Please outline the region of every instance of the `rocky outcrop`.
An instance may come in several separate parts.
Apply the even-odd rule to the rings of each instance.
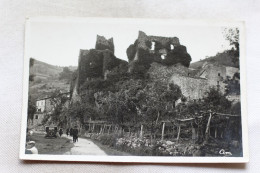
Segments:
[[[136,72],[144,70],[142,69],[147,69],[146,70],[150,68],[150,64],[154,62],[158,62],[163,64],[166,65],[172,65],[180,63],[185,66],[189,67],[191,61],[191,57],[187,52],[186,47],[182,45],[180,45],[179,39],[176,37],[167,37],[151,36],[147,36],[144,32],[140,31],[137,39],[134,44],[131,44],[128,48],[126,52],[128,57],[129,63],[129,72]]]

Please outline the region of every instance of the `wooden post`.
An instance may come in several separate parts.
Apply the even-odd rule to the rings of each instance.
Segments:
[[[110,133],[111,125],[109,125],[108,134]]]
[[[100,130],[99,134],[103,133],[102,132],[102,125],[100,125]]]
[[[93,132],[94,134],[95,127],[95,123],[93,123]]]
[[[143,138],[143,124],[141,124],[140,137],[141,138]]]
[[[161,140],[164,140],[164,134],[165,126],[165,122],[163,122],[162,131]]]
[[[116,134],[118,130],[118,126],[116,124],[114,131]]]
[[[193,126],[192,128],[192,141],[195,142],[196,140],[196,130]]]
[[[101,134],[104,134],[105,129],[105,125],[101,127],[102,129]]]
[[[217,138],[217,127],[215,127],[215,138]]]
[[[212,114],[210,110],[210,115],[208,121],[205,133],[205,141],[207,142],[209,138],[209,133],[210,123],[212,116]]]
[[[172,129],[172,136],[173,134],[172,138],[174,139],[175,135],[175,129],[174,131],[175,126],[173,124]]]
[[[102,134],[104,134],[106,129],[106,125],[104,124],[102,131]]]
[[[180,137],[181,125],[179,123],[178,129],[177,142],[178,142]]]

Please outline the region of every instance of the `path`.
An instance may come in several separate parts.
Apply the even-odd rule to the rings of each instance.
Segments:
[[[70,151],[66,152],[65,155],[108,155],[95,144],[91,141],[87,139],[81,138],[80,139],[79,137],[78,142],[74,143],[74,147],[72,147]],[[67,137],[70,139],[72,139],[72,137]],[[72,143],[72,140],[71,141]]]

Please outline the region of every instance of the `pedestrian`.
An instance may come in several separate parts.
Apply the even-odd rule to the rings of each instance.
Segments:
[[[73,136],[73,128],[70,128],[70,136]]]
[[[79,132],[76,125],[73,130],[73,142],[78,142],[78,132]]]
[[[26,146],[26,149],[25,154],[38,154],[38,150],[35,146],[35,141],[29,141]]]
[[[62,136],[63,132],[62,128],[60,128],[59,132],[60,138]]]
[[[69,134],[69,128],[67,128],[66,133],[67,137]]]

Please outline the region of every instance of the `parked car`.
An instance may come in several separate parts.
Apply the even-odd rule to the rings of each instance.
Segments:
[[[58,128],[56,127],[52,127],[46,126],[45,129],[46,133],[45,138],[57,138],[57,136]]]

